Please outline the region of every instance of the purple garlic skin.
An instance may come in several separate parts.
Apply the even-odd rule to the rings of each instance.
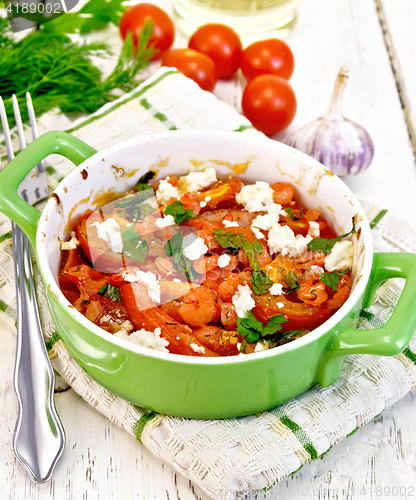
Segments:
[[[374,153],[373,141],[367,131],[360,125],[348,119],[333,119],[322,118],[307,124],[288,138],[287,144],[309,155],[321,163],[334,173],[340,177],[354,175],[361,173],[369,167],[372,161]]]
[[[338,73],[328,110],[324,116],[306,125],[288,137],[285,142],[289,145],[307,154],[317,160],[338,176],[356,175],[366,170],[371,164],[374,153],[373,141],[367,131],[360,125],[344,117],[341,110],[343,96],[348,79],[348,69],[344,65]]]

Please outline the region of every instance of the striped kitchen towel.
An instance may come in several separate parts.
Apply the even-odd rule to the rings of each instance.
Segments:
[[[334,444],[354,432],[416,387],[416,335],[404,353],[394,357],[356,355],[347,357],[343,370],[337,382],[329,388],[315,387],[299,397],[279,407],[263,413],[236,419],[214,420],[197,420],[167,416],[139,408],[117,397],[92,380],[75,362],[56,333],[42,291],[42,286],[38,272],[36,276],[41,316],[47,336],[46,341],[53,367],[80,396],[104,415],[132,434],[151,451],[204,489],[210,496],[230,499],[242,497],[252,491],[270,488],[283,478],[295,472],[306,463],[325,454]],[[71,124],[69,131],[98,150],[138,135],[167,130],[197,128],[235,130],[245,133],[257,133],[246,119],[174,70],[163,68],[133,92],[106,106],[90,117]],[[416,230],[381,209],[362,203],[372,226],[376,251],[416,252]],[[4,318],[13,325],[15,321],[14,275],[11,244],[10,221],[0,215],[0,310]],[[362,311],[359,328],[376,328],[384,324],[393,310],[403,287],[403,280],[393,279],[380,286],[371,309]],[[73,166],[60,158],[48,159],[49,184],[53,188]],[[41,117],[40,124],[41,132],[56,127],[55,116]]]

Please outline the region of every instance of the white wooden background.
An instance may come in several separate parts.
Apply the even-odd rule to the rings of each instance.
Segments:
[[[298,97],[298,112],[292,128],[300,126],[322,114],[326,110],[336,73],[341,65],[348,65],[351,77],[345,97],[344,114],[366,127],[373,138],[376,152],[372,166],[366,173],[346,181],[359,198],[371,200],[411,221],[416,221],[416,133],[416,0],[304,0],[299,9],[297,24],[287,40],[295,53],[296,69],[291,81]],[[55,394],[55,401],[66,432],[66,447],[50,483],[35,486],[15,458],[12,449],[12,436],[16,418],[16,402],[12,384],[15,343],[15,336],[6,326],[0,325],[0,499],[57,500],[75,499],[208,500],[209,495],[187,481],[167,464],[157,459],[134,439],[96,412],[70,389]],[[411,393],[376,419],[336,446],[323,457],[305,466],[298,473],[283,481],[271,491],[249,496],[259,500],[312,498],[341,499],[411,498],[416,495],[416,394]],[[237,79],[233,82],[220,82],[215,90],[217,96],[240,109],[242,81]],[[154,2],[171,12],[173,0],[159,0]],[[178,35],[175,46],[185,46],[185,40]]]

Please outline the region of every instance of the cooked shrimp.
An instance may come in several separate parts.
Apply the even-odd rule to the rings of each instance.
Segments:
[[[102,314],[102,310],[99,302],[90,300],[89,298],[84,296],[85,297],[81,297],[74,302],[73,306],[90,321],[94,322],[98,320]]]
[[[292,184],[288,183],[281,182],[277,182],[270,187],[274,190],[273,197],[273,202],[280,204],[285,204],[289,203],[292,199],[294,195],[294,188]]]
[[[217,294],[205,286],[201,285],[185,295],[184,301],[179,310],[179,313],[184,321],[191,326],[201,327],[212,321],[214,321],[220,310],[219,301]]]
[[[334,295],[332,299],[329,299],[327,303],[330,308],[337,308],[342,306],[347,299],[350,293],[351,289],[351,277],[347,275],[342,275],[338,284],[338,288]]]
[[[237,315],[235,310],[235,306],[231,303],[223,302],[221,305],[221,322],[224,327],[224,329],[232,331],[232,330],[236,330],[237,326]]]
[[[245,272],[237,273],[232,273],[228,278],[221,282],[218,288],[218,293],[221,299],[226,302],[231,302],[233,296],[237,290],[239,285],[243,285],[247,283],[251,283],[251,274],[250,270]]]
[[[198,197],[193,193],[185,193],[180,199],[180,201],[184,204],[184,208],[187,209],[192,209],[195,215],[198,215],[201,209],[200,203]]]
[[[299,300],[307,304],[314,305],[320,305],[328,299],[328,295],[325,289],[325,284],[321,281],[310,281],[304,280],[297,291],[297,296]]]

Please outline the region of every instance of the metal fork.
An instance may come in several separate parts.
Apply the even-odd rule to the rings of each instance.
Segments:
[[[13,446],[16,457],[28,471],[32,480],[38,484],[48,481],[63,450],[65,439],[62,426],[54,406],[54,373],[49,360],[42,332],[35,292],[29,241],[20,228],[13,223],[12,228],[17,300],[17,345],[14,378],[14,385],[18,403],[18,414],[13,441]],[[21,183],[18,193],[25,201],[33,205],[45,199],[48,195],[44,165],[42,161]],[[14,158],[9,127],[3,101],[0,96],[0,113],[9,162]],[[13,106],[21,150],[26,147],[21,117],[16,96],[12,95]],[[26,93],[26,98],[33,139],[38,137],[35,116],[30,94]]]

